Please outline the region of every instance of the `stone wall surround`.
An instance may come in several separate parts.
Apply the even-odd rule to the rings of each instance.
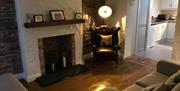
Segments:
[[[75,40],[75,58],[76,64],[83,64],[82,57],[82,24],[78,24],[64,25],[47,27],[31,28],[26,28],[23,26],[26,21],[26,15],[27,13],[38,14],[43,14],[45,19],[43,20],[50,20],[49,11],[50,10],[60,10],[58,9],[64,10],[65,18],[66,19],[74,19],[74,14],[78,12],[82,12],[82,0],[55,0],[51,1],[47,0],[37,0],[16,0],[17,19],[19,20],[18,23],[20,44],[21,48],[22,58],[24,73],[24,78],[29,82],[33,81],[34,80],[38,77],[41,76],[40,62],[39,57],[38,43],[38,39],[49,37],[65,35],[72,34],[74,34]]]
[[[82,0],[82,10],[84,14],[86,14],[92,19],[93,23],[95,23],[96,26],[100,26],[100,25],[104,24],[104,19],[99,16],[98,14],[98,10],[101,6],[105,5],[105,0]]]
[[[91,45],[90,36],[90,31],[88,31],[89,27],[90,24],[91,26],[91,23],[93,23],[96,25],[94,26],[99,26],[103,24],[104,24],[104,20],[98,15],[98,10],[101,6],[105,5],[105,0],[82,0],[82,8],[83,14],[87,14],[91,19],[90,19],[87,21],[86,22],[83,26],[83,54],[85,55],[91,53],[92,50],[91,49],[90,43]],[[92,22],[90,22],[91,20]]]
[[[22,72],[23,71],[22,66],[20,54],[19,44],[18,37],[18,33],[16,20],[16,16],[15,5],[14,0],[1,0],[0,3],[0,74],[6,73],[10,72],[11,73],[17,74]]]

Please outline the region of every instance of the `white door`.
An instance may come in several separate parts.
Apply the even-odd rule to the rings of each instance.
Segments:
[[[145,51],[146,47],[147,32],[148,22],[149,12],[150,0],[139,0],[139,7],[138,11],[137,24],[136,37],[136,41],[135,54],[138,54],[138,52]]]

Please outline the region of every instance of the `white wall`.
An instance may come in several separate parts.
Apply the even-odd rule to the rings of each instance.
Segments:
[[[124,57],[127,57],[133,55],[135,50],[134,51],[135,47],[135,41],[136,27],[137,16],[138,8],[138,0],[129,0],[128,4],[127,13],[126,27],[125,40],[125,52]]]
[[[112,11],[112,16],[105,20],[105,22],[107,25],[114,26],[118,23],[117,22],[121,23],[122,19],[123,16],[124,18],[127,14],[127,0],[106,0],[106,5],[111,7],[113,12]]]
[[[37,39],[46,37],[63,35],[70,34],[75,34],[75,58],[76,64],[82,64],[82,25],[78,24],[71,25],[55,26],[50,27],[30,28],[24,28],[24,22],[26,22],[26,15],[27,13],[38,14],[43,14],[45,18],[45,20],[50,20],[49,11],[50,10],[57,10],[61,9],[64,10],[66,20],[67,19],[73,19],[74,17],[74,13],[81,12],[82,10],[82,1],[80,0],[34,0],[15,0],[16,4],[17,17],[18,23],[19,36],[21,51],[23,64],[24,72],[24,77],[28,82],[33,81],[33,80],[41,75],[40,65],[39,58],[39,52]]]
[[[175,62],[180,64],[180,25],[179,27],[180,23],[180,1],[178,7],[178,12],[176,20],[176,27],[174,41],[173,45],[173,49],[172,60]]]
[[[119,39],[119,43],[121,47],[121,50],[120,51],[123,56],[124,52],[124,46],[125,36],[126,28],[125,30],[126,24],[127,8],[127,2],[129,1],[125,0],[106,0],[106,5],[111,7],[113,12],[112,11],[112,16],[106,19],[105,18],[105,23],[110,26],[116,26],[116,25],[120,26],[121,30],[120,30],[118,35]]]

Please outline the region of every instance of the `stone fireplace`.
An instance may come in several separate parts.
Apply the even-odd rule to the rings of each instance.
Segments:
[[[67,35],[57,36],[51,37],[38,39],[39,55],[41,69],[41,73],[43,74],[47,74],[61,70],[64,68],[73,67],[71,66],[75,65],[75,47],[74,34],[71,34]]]
[[[59,25],[55,26],[44,27],[32,28],[25,28],[23,23],[27,22],[26,15],[29,14],[39,14],[43,15],[44,19],[44,21],[50,21],[50,16],[49,11],[52,10],[62,10],[64,11],[65,19],[74,19],[74,14],[80,12],[82,12],[82,0],[55,0],[51,1],[47,0],[37,0],[15,0],[16,9],[16,13],[18,22],[18,29],[20,45],[21,53],[21,57],[23,65],[23,70],[24,70],[23,74],[22,74],[26,81],[30,82],[41,76],[43,71],[41,68],[42,67],[39,54],[40,53],[39,46],[38,48],[39,42],[38,44],[39,39],[48,38],[52,37],[70,35],[74,35],[74,56],[73,60],[74,64],[83,64],[82,57],[82,48],[83,50],[82,41],[82,34],[83,28],[82,24]]]

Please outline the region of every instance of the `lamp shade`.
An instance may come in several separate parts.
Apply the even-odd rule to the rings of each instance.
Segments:
[[[112,14],[112,9],[108,6],[103,6],[99,8],[98,13],[101,17],[106,18],[110,17]]]

